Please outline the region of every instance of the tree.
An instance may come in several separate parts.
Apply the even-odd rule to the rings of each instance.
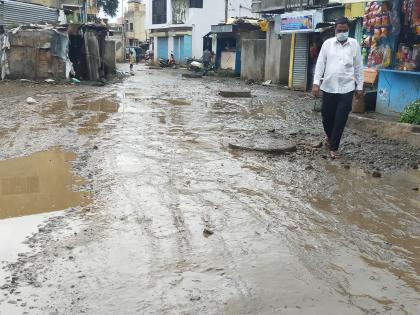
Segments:
[[[112,17],[115,17],[119,4],[119,0],[97,0],[98,9],[102,8],[104,12],[108,15]]]

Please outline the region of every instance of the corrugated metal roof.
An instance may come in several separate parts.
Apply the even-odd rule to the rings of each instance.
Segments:
[[[38,23],[46,22],[47,23],[54,23],[58,21],[58,10],[49,8],[44,6],[8,0],[0,0],[0,25],[4,25],[6,29],[9,29],[23,24]]]

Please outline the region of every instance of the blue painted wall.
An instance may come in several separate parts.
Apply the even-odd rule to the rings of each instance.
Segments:
[[[162,58],[164,59],[168,59],[168,38],[166,37],[159,37],[157,43],[157,57],[158,59]]]
[[[179,63],[183,61],[183,56],[182,58],[183,50],[183,46],[182,48],[183,42],[181,45],[181,38],[184,38],[180,36],[176,36],[175,38],[174,36],[174,56],[176,63]]]
[[[377,94],[376,111],[383,114],[388,115],[396,114],[402,112],[406,106],[420,98],[420,72],[414,72],[390,70],[383,69],[379,71],[378,92]]]
[[[184,37],[180,37],[180,61],[181,63],[185,63],[185,44]]]
[[[184,39],[184,58],[191,58],[192,56],[192,36],[190,35],[185,35],[183,41]],[[202,56],[196,56],[198,58]]]

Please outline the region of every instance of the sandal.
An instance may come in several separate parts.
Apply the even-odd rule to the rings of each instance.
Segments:
[[[337,152],[339,151],[330,151],[330,157],[333,159],[339,159],[340,157],[339,153]]]

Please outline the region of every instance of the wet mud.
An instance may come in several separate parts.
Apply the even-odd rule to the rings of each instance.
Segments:
[[[414,169],[420,159],[419,153],[402,142],[390,141],[348,129],[343,140],[343,160],[330,161],[320,142],[323,138],[320,116],[312,111],[311,99],[300,93],[254,85],[251,99],[223,99],[217,94],[221,89],[250,88],[236,79],[187,79],[177,70],[152,71],[136,65],[138,72],[124,82],[101,88],[85,87],[33,86],[20,95],[7,92],[7,101],[0,104],[2,128],[0,135],[0,165],[2,186],[0,191],[19,194],[19,204],[12,207],[3,201],[9,194],[0,195],[2,208],[0,226],[27,226],[24,247],[14,243],[3,251],[5,259],[0,259],[0,314],[364,314],[417,314],[420,307],[420,221],[420,173]],[[297,145],[294,151],[280,154],[239,150],[229,147],[230,140],[277,138]],[[42,224],[37,216],[15,216],[55,210],[63,211],[42,214]],[[35,96],[39,103],[28,105],[23,101],[26,96]],[[41,199],[42,186],[50,193],[47,199]],[[380,179],[371,175],[380,171]]]

